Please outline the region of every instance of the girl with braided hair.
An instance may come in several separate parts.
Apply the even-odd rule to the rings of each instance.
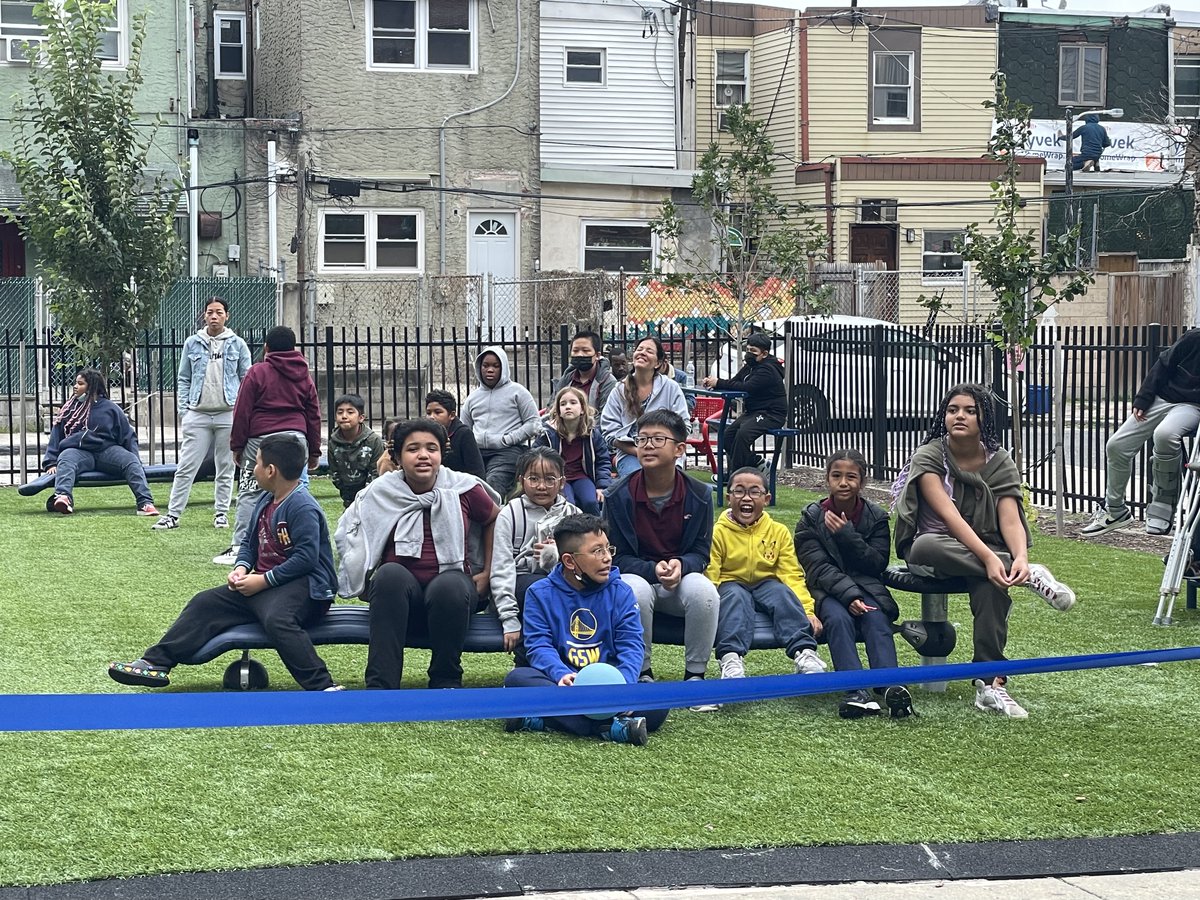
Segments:
[[[72,396],[64,403],[54,421],[43,461],[43,470],[55,475],[55,493],[47,505],[48,511],[56,511],[65,515],[73,512],[73,488],[79,473],[96,470],[123,477],[134,494],[137,504],[137,516],[158,516],[138,452],[137,437],[124,411],[108,398],[106,381],[96,369],[84,368],[75,377]]]
[[[925,442],[913,455],[896,502],[895,550],[916,574],[935,577],[961,577],[967,581],[973,620],[974,662],[1005,660],[1011,586],[1025,586],[1039,595],[1054,608],[1065,611],[1075,603],[1075,592],[1056,579],[1045,566],[1028,563],[1030,533],[1024,517],[1020,474],[1010,455],[1000,445],[991,391],[984,385],[966,384],[953,387],[942,402]],[[976,679],[975,707],[1014,718],[1026,718],[1027,712],[1007,693],[1005,676],[998,676],[989,683]]]

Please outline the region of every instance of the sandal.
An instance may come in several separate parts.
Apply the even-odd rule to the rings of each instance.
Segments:
[[[108,667],[108,674],[114,680],[124,685],[151,687],[152,688],[169,686],[169,670],[158,668],[148,665],[139,665],[133,662],[129,663],[113,662]]]

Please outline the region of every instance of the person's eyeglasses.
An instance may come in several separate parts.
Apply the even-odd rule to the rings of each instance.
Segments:
[[[677,443],[675,439],[662,435],[638,435],[634,440],[634,444],[639,447],[663,448],[667,442]]]
[[[617,549],[614,545],[609,545],[605,547],[599,547],[580,552],[591,557],[599,559],[615,557]]]
[[[525,475],[521,477],[525,483],[533,487],[539,487],[543,486],[552,487],[556,485],[562,480],[562,476],[551,476]]]
[[[767,494],[767,491],[758,487],[746,488],[741,486],[737,486],[729,490],[730,496],[741,499],[747,497],[757,499]]]

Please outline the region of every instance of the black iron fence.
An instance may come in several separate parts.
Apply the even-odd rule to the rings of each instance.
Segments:
[[[791,424],[802,433],[788,448],[786,465],[821,467],[832,450],[853,446],[867,455],[875,481],[891,481],[924,437],[943,394],[954,384],[977,381],[991,385],[999,401],[1006,444],[1013,445],[1013,405],[1021,409],[1023,466],[1035,503],[1051,504],[1055,494],[1055,444],[1061,439],[1065,469],[1062,490],[1068,510],[1086,510],[1103,499],[1105,440],[1131,412],[1131,400],[1157,354],[1178,337],[1178,330],[1160,326],[1044,329],[1022,360],[1001,352],[982,329],[967,327],[912,328],[837,318],[789,325],[775,336],[775,352],[786,364]],[[552,382],[565,370],[574,325],[536,331],[516,329],[318,329],[302,335],[299,348],[308,356],[329,423],[337,396],[355,392],[366,399],[368,419],[377,428],[387,416],[421,416],[427,391],[441,387],[462,400],[475,387],[474,360],[484,347],[496,345],[506,350],[513,379],[527,386],[541,407],[550,403]],[[75,368],[53,334],[6,330],[0,347],[0,376],[8,391],[0,395],[0,477],[17,484],[37,471],[53,412],[66,398]],[[129,412],[139,432],[146,462],[175,462],[179,441],[174,377],[186,331],[150,331],[111,374],[112,394]],[[656,330],[674,364],[698,378],[714,372],[725,376],[740,365],[741,350],[724,337],[682,326]],[[1136,510],[1147,502],[1145,454],[1136,461],[1128,499]],[[611,351],[628,350],[647,334],[645,326],[605,336]],[[241,330],[257,357],[265,330]]]

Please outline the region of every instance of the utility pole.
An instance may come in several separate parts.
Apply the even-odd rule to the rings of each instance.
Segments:
[[[1074,116],[1072,107],[1067,107],[1065,114],[1065,140],[1066,144],[1065,157],[1064,182],[1066,207],[1064,220],[1068,231],[1074,226],[1073,187],[1073,138],[1072,129]]]

